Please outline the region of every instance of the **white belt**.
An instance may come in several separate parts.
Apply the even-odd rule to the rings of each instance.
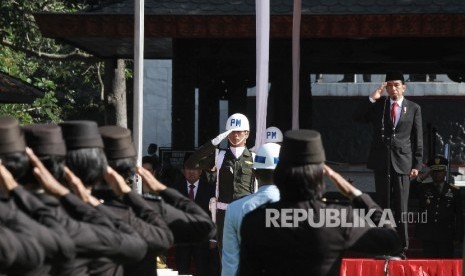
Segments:
[[[228,205],[227,203],[217,202],[216,205],[217,209],[224,210],[226,210],[228,206]]]

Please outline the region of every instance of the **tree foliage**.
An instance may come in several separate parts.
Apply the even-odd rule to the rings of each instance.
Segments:
[[[89,55],[80,51],[69,45],[61,44],[52,39],[43,38],[32,14],[36,12],[73,12],[88,6],[87,0],[1,0],[0,5],[0,66],[0,71],[25,81],[44,91],[44,96],[31,104],[0,104],[0,114],[7,114],[14,115],[24,123],[41,122],[56,122],[66,119],[80,118],[97,119],[103,108],[101,102],[101,82],[99,78],[100,62]],[[75,59],[76,54],[81,58]],[[74,58],[68,58],[72,54]]]

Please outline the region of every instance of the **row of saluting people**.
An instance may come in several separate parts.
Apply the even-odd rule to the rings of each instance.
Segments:
[[[35,124],[21,127],[16,119],[5,115],[0,120],[0,275],[156,275],[156,256],[165,253],[174,244],[186,244],[203,242],[215,236],[215,226],[208,214],[188,198],[161,183],[148,171],[136,165],[136,154],[129,129],[113,126],[98,127],[93,121],[66,121],[58,125],[48,124]],[[131,182],[135,173],[139,174],[148,187],[159,196],[144,198],[131,189]]]
[[[174,244],[199,243],[215,237],[215,226],[208,214],[191,200],[161,183],[149,172],[135,164],[135,151],[129,130],[115,126],[98,127],[93,121],[67,121],[59,125],[39,124],[20,127],[18,121],[11,117],[0,117],[0,262],[0,274],[13,275],[156,275],[156,256],[164,253]],[[268,227],[266,209],[260,208],[245,216],[241,229],[240,275],[338,275],[342,253],[348,249],[374,254],[395,253],[402,248],[396,232],[389,223],[375,228],[368,225],[357,227],[313,227],[301,221],[297,227]],[[298,130],[286,132],[275,171],[275,183],[280,192],[281,201],[265,206],[280,212],[285,209],[321,210],[330,209],[352,211],[351,207],[327,204],[319,200],[324,190],[322,179],[325,174],[353,203],[355,208],[375,211],[371,218],[378,223],[383,211],[369,197],[352,186],[338,174],[325,165],[325,155],[319,132],[310,130]],[[143,198],[131,189],[131,179],[137,172],[150,190],[160,196]],[[282,265],[283,255],[290,265]]]

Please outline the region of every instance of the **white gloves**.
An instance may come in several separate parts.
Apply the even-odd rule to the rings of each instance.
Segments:
[[[228,130],[224,132],[218,135],[218,136],[211,140],[211,141],[214,146],[218,146],[221,142],[223,140],[232,132],[232,130]]]

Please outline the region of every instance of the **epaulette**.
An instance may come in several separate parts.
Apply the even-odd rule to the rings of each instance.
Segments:
[[[449,186],[457,190],[460,190],[460,187],[453,184],[454,183],[449,183]]]
[[[142,197],[145,199],[153,201],[161,201],[161,196],[150,193],[144,193],[143,192]]]

